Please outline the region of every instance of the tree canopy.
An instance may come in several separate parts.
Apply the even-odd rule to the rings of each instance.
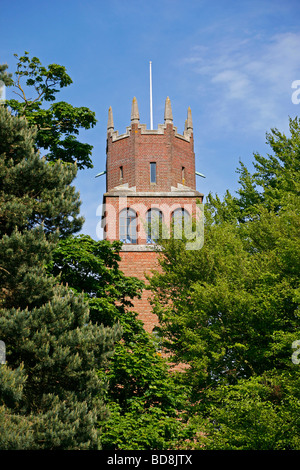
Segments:
[[[35,134],[25,118],[15,117],[1,105],[0,110],[0,171],[1,175],[0,198],[0,337],[6,346],[6,363],[1,365],[0,372],[0,445],[1,449],[99,449],[99,430],[97,424],[108,413],[103,401],[106,385],[97,373],[98,369],[104,366],[113,352],[115,342],[120,338],[121,330],[118,324],[109,327],[91,322],[88,305],[83,295],[75,295],[73,291],[47,272],[46,267],[51,261],[52,253],[61,235],[69,235],[78,229],[80,220],[73,217],[78,213],[78,195],[70,184],[76,173],[74,165],[67,165],[60,162],[50,163],[40,157],[35,147]]]
[[[188,395],[184,387],[176,382],[170,373],[166,359],[162,358],[158,352],[155,338],[146,332],[137,314],[131,308],[133,298],[139,296],[145,283],[133,277],[126,277],[119,269],[121,242],[95,241],[85,234],[61,240],[53,254],[52,261],[48,267],[49,271],[78,295],[83,294],[90,308],[90,317],[93,322],[109,327],[119,323],[122,329],[122,338],[115,346],[114,354],[109,363],[98,369],[98,374],[108,385],[105,396],[110,415],[99,421],[101,432],[100,440],[103,450],[139,450],[166,449],[177,446],[192,435],[192,429],[187,425],[185,407]]]
[[[37,130],[35,141],[37,148],[45,150],[47,161],[55,161],[59,160],[72,163],[76,162],[79,169],[93,167],[91,156],[93,147],[89,144],[80,142],[77,137],[81,129],[89,129],[95,126],[97,121],[94,112],[85,106],[75,107],[64,101],[56,101],[56,97],[60,90],[72,84],[72,79],[68,74],[65,67],[54,63],[44,67],[36,56],[31,58],[26,50],[23,56],[14,55],[17,61],[16,73],[7,73],[7,65],[3,64],[0,69],[0,78],[7,86],[11,86],[16,99],[6,100],[6,106],[17,116],[24,116],[31,126],[35,126]]]
[[[159,317],[164,345],[176,361],[185,363],[189,366],[181,379],[193,387],[192,397],[195,403],[200,403],[201,427],[207,419],[205,430],[211,438],[201,443],[212,449],[216,435],[223,448],[287,448],[299,445],[299,420],[293,414],[298,411],[299,395],[297,388],[299,370],[291,359],[293,351],[292,346],[299,338],[299,261],[300,257],[299,236],[300,219],[299,208],[299,181],[300,129],[298,119],[290,120],[290,138],[274,129],[267,136],[273,153],[265,157],[255,154],[253,174],[242,163],[240,173],[240,188],[233,197],[228,190],[223,201],[210,194],[205,209],[205,238],[202,250],[187,251],[182,240],[161,240],[164,249],[161,258],[162,273],[156,273],[150,280],[151,288],[154,295],[153,305],[154,311]],[[247,444],[245,426],[238,429],[242,414],[251,406],[262,426],[257,437]],[[271,428],[275,422],[277,427],[282,419],[285,424],[281,433],[273,433],[268,442],[264,430]],[[233,400],[242,400],[240,415]],[[246,399],[246,389],[253,395],[253,401]],[[262,400],[261,408],[254,405],[256,401]],[[287,433],[288,422],[292,428]],[[287,396],[292,389],[294,396]]]

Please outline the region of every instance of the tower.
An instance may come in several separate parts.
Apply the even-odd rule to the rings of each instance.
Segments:
[[[107,130],[106,189],[103,199],[104,210],[102,223],[105,240],[122,240],[120,269],[127,275],[145,279],[145,274],[158,267],[157,260],[158,255],[155,244],[160,235],[169,237],[173,221],[180,221],[181,227],[195,216],[197,203],[203,201],[203,194],[196,190],[196,178],[192,115],[189,107],[183,134],[179,134],[173,123],[172,107],[169,97],[165,101],[164,124],[159,124],[157,129],[147,129],[145,124],[140,124],[140,120],[137,99],[133,98],[131,110],[131,123],[124,134],[120,134],[114,128],[112,108],[109,108]],[[150,292],[144,291],[142,297],[134,302],[134,309],[144,323],[145,329],[150,333],[158,322],[152,313],[148,298]]]

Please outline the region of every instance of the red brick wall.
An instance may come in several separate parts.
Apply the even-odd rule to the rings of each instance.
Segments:
[[[121,184],[128,183],[129,187],[136,186],[136,191],[170,191],[172,186],[177,187],[178,182],[182,184],[182,167],[185,167],[185,180],[184,184],[192,189],[196,189],[195,170],[195,159],[193,147],[193,136],[192,134],[189,141],[177,136],[172,124],[168,124],[163,134],[154,133],[150,134],[143,134],[141,128],[136,124],[132,124],[130,135],[118,139],[113,142],[112,135],[108,135],[107,144],[107,191]],[[150,162],[154,161],[157,165],[157,184],[150,184]],[[123,166],[124,178],[120,181],[120,166]]]
[[[138,278],[147,282],[145,278],[145,273],[150,274],[152,269],[159,269],[157,258],[158,254],[155,252],[122,252],[121,255],[122,260],[119,265],[120,270],[127,276],[133,276]],[[151,295],[151,291],[145,290],[143,291],[142,299],[134,299],[134,306],[132,310],[139,313],[139,317],[143,322],[146,331],[151,332],[158,323],[158,319],[152,312],[151,306],[148,299]]]
[[[135,185],[135,164],[134,157],[133,140],[129,137],[121,139],[115,142],[111,142],[111,137],[108,137],[107,146],[106,181],[107,191],[109,191],[113,188],[119,185],[124,183],[128,183],[130,188]],[[120,180],[120,166],[123,166],[123,172],[124,176],[123,180]]]
[[[196,189],[195,161],[195,157],[193,149],[194,143],[192,134],[190,142],[186,142],[186,141],[182,139],[177,137],[172,139],[172,151],[173,155],[172,162],[172,185],[176,187],[178,182],[182,184],[182,167],[186,168],[185,169],[185,179],[184,184],[192,189]]]
[[[197,201],[195,197],[148,197],[150,196],[140,197],[128,196],[123,198],[117,197],[107,196],[105,201],[106,207],[104,223],[105,238],[111,241],[119,239],[119,212],[123,209],[130,207],[136,211],[138,218],[138,244],[145,244],[146,240],[145,227],[147,211],[151,208],[157,208],[161,210],[163,214],[163,222],[167,230],[170,230],[171,216],[175,209],[182,207],[189,212],[192,217],[196,217],[196,203]]]

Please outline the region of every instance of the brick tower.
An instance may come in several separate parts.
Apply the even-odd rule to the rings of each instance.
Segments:
[[[159,235],[170,237],[170,230],[176,220],[183,227],[185,223],[196,215],[197,202],[202,202],[204,196],[196,190],[195,158],[194,149],[192,115],[189,107],[183,135],[179,134],[173,124],[172,107],[168,97],[165,103],[164,124],[159,124],[156,130],[146,129],[146,125],[140,123],[137,101],[135,97],[132,102],[131,115],[131,125],[126,128],[126,132],[120,135],[114,128],[112,109],[108,111],[106,177],[106,192],[103,197],[104,210],[102,224],[105,240],[121,240],[123,244],[121,255],[120,269],[127,275],[145,279],[144,274],[158,267],[155,242]],[[137,312],[147,331],[151,332],[158,321],[152,313],[148,299],[150,295],[148,291],[144,291],[142,298],[135,301],[133,310]]]

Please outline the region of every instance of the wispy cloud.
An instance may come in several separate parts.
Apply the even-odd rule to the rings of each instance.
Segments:
[[[210,96],[207,105],[211,110],[218,108],[220,122],[229,126],[235,122],[243,116],[245,125],[255,130],[267,126],[272,125],[282,118],[287,118],[286,114],[282,116],[283,109],[291,104],[291,85],[294,80],[300,79],[300,34],[288,32],[267,38],[256,35],[246,37],[241,40],[237,38],[214,43],[208,47],[204,45],[195,45],[191,50],[189,55],[184,61],[193,69],[194,73],[199,74],[205,82],[206,92]]]

